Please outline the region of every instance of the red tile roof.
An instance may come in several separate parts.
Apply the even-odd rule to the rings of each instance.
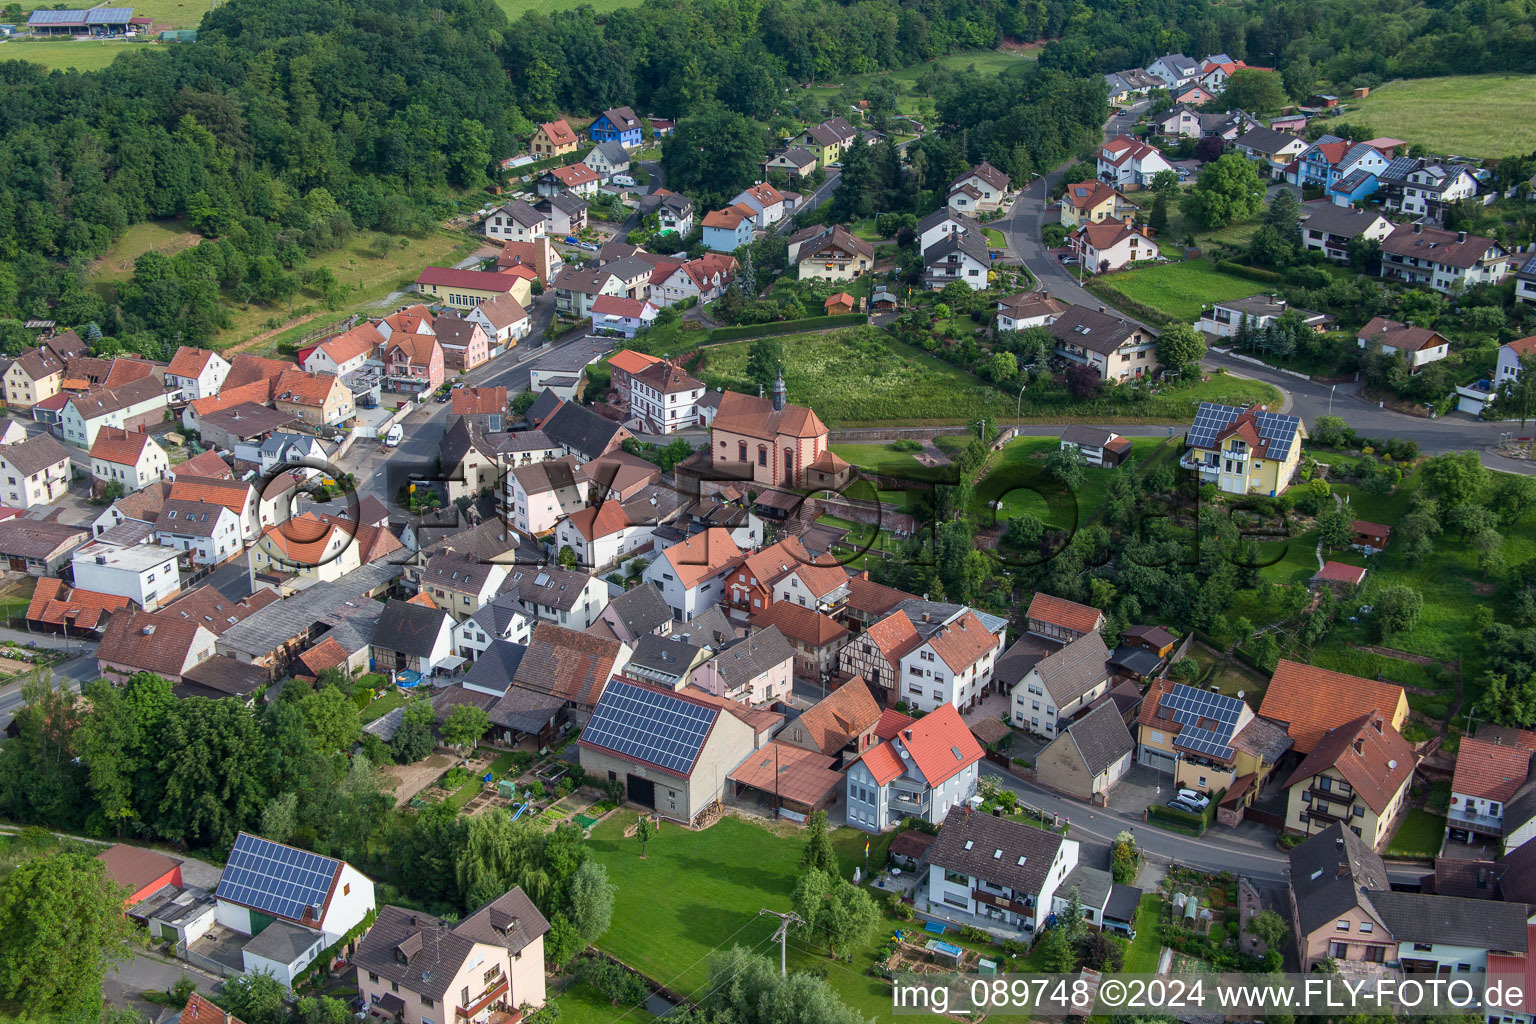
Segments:
[[[586,164],[578,162],[574,164],[553,168],[550,172],[568,188],[572,189],[599,180],[600,176]]]
[[[870,625],[863,635],[864,639],[874,644],[892,665],[923,642],[914,625],[904,611],[899,610]]]
[[[381,347],[386,340],[373,323],[365,321],[348,331],[326,340],[318,346],[337,364],[342,364],[361,355],[367,355]]]
[[[324,671],[344,664],[347,660],[348,654],[344,647],[333,638],[328,637],[319,644],[300,655],[299,659],[312,676],[317,678]]]
[[[946,703],[900,731],[897,736],[931,788],[938,786],[965,768],[981,760],[985,753],[954,706]]]
[[[729,531],[722,528],[710,528],[665,550],[661,556],[670,563],[684,589],[691,589],[709,577],[721,571],[741,556],[742,552],[731,537]]]
[[[426,285],[503,293],[513,291],[517,278],[504,273],[439,267],[426,267],[415,280],[418,285]]]
[[[807,732],[809,738],[824,754],[834,754],[848,743],[874,727],[881,719],[881,710],[867,683],[861,678],[856,676],[803,713],[798,720]]]
[[[757,628],[776,626],[789,639],[817,649],[842,641],[850,635],[850,631],[829,617],[814,610],[780,600],[751,616],[752,625]]]
[[[1025,619],[1035,619],[1070,630],[1081,633],[1094,631],[1102,620],[1103,612],[1096,608],[1078,603],[1041,592],[1037,592],[1032,599]]]
[[[176,466],[171,467],[171,472],[178,476],[198,477],[228,480],[234,480],[233,471],[216,452],[210,450],[201,453]]]
[[[889,740],[893,738],[904,728],[912,722],[912,718],[891,708],[886,708],[882,713],[876,724],[875,731],[876,736],[883,740]]]
[[[1380,711],[1373,711],[1332,730],[1323,736],[1286,783],[1287,788],[1307,780],[1329,768],[1338,771],[1373,811],[1381,814],[1412,775],[1416,762],[1412,749]]]
[[[178,349],[165,370],[167,374],[182,377],[195,378],[199,377],[214,354],[210,351],[186,346],[178,347]]]
[[[997,641],[973,611],[967,610],[952,622],[942,627],[928,639],[927,643],[954,673],[962,672],[974,665],[996,646]]]
[[[577,137],[565,119],[560,119],[555,121],[541,124],[539,130],[552,145],[559,146],[571,145],[577,143]]]
[[[1462,738],[1457,754],[1452,786],[1452,793],[1506,803],[1526,780],[1530,769],[1531,752],[1521,747],[1496,744],[1471,737]]]
[[[1281,658],[1272,676],[1259,709],[1260,715],[1286,726],[1298,753],[1309,754],[1325,733],[1374,710],[1382,710],[1390,721],[1398,720],[1398,708],[1405,700],[1404,690],[1397,684],[1366,679]]]
[[[176,500],[201,501],[222,505],[243,519],[253,490],[249,484],[242,481],[189,477],[181,477],[172,482],[168,498]]]
[[[873,776],[875,783],[879,786],[887,785],[902,774],[904,767],[902,760],[890,742],[882,742],[864,752],[860,759]]]
[[[1340,562],[1329,560],[1313,577],[1313,581],[1330,582],[1339,582],[1357,586],[1363,579],[1366,574],[1366,569]]]
[[[125,466],[137,466],[146,448],[152,443],[149,434],[135,432],[131,433],[117,427],[105,426],[100,428],[90,450],[90,457]]]
[[[125,597],[75,588],[56,578],[44,577],[38,579],[26,615],[27,621],[69,626],[89,630],[100,629],[110,615],[129,607],[130,601]]]

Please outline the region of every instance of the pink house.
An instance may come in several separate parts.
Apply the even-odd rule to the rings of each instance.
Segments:
[[[425,335],[394,333],[386,343],[384,356],[387,380],[390,389],[398,392],[419,393],[434,390],[442,384],[445,374],[445,357],[443,348],[436,337]]]
[[[478,322],[451,314],[443,314],[434,322],[434,334],[442,348],[445,370],[454,373],[470,370],[487,362],[490,356],[490,337]]]

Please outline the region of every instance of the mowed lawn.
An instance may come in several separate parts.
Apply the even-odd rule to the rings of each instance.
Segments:
[[[804,840],[804,831],[786,826],[766,827],[728,816],[700,833],[665,824],[650,845],[648,859],[641,860],[639,842],[622,834],[634,817],[628,808],[597,825],[588,844],[595,859],[605,865],[617,890],[612,927],[595,945],[675,991],[695,999],[707,993],[710,952],[740,944],[776,961],[779,951],[771,936],[779,920],[759,914],[759,910],[788,911]],[[788,940],[790,970],[819,969],[840,997],[864,1017],[887,1018],[890,1012],[889,984],[863,974],[873,959],[873,948],[896,925],[887,917],[847,963],[828,960],[818,938],[794,930]],[[864,861],[864,843],[871,839],[870,864],[882,864],[892,835],[870,837],[843,827],[832,832],[844,879]],[[885,898],[878,890],[870,890],[878,902]]]
[[[1207,260],[1196,259],[1159,265],[1105,276],[1103,282],[1125,294],[1128,298],[1159,310],[1177,320],[1193,322],[1211,302],[1242,298],[1262,291],[1262,286],[1255,282],[1223,273]]]
[[[597,15],[601,16],[623,8],[639,6],[641,0],[497,0],[497,4],[506,14],[510,22],[521,18],[524,14],[535,11],[550,14],[566,10],[572,10],[583,5],[591,6]]]
[[[165,46],[117,41],[111,42],[64,40],[0,42],[0,61],[23,60],[42,65],[52,70],[68,70],[93,71],[108,67],[119,55],[129,52],[164,52]]]
[[[1536,107],[1536,76],[1491,74],[1392,81],[1373,90],[1367,98],[1349,101],[1344,119],[1356,126],[1367,125],[1375,132],[1425,146],[1433,153],[1481,158],[1497,158],[1536,150],[1536,122],[1530,115]]]
[[[198,233],[188,230],[184,220],[159,220],[132,225],[91,267],[92,275],[99,280],[125,280],[131,277],[137,257],[149,251],[155,251],[168,255],[196,245],[203,238]]]

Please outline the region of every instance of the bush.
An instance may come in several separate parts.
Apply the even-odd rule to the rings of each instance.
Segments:
[[[455,765],[446,772],[442,779],[442,786],[451,792],[456,790],[469,781],[469,772],[463,765]]]
[[[1225,273],[1255,281],[1270,284],[1279,283],[1284,280],[1284,275],[1274,271],[1253,267],[1230,260],[1222,260],[1215,264],[1216,268]]]
[[[989,943],[993,941],[991,934],[981,928],[971,925],[963,925],[959,931],[960,937],[970,942],[981,943]]]
[[[1162,804],[1148,806],[1147,811],[1149,820],[1157,820],[1199,833],[1203,832],[1206,823],[1203,815],[1189,812]]]
[[[1065,227],[1057,222],[1049,222],[1042,226],[1041,234],[1043,244],[1048,247],[1054,247],[1062,245],[1065,240],[1067,232]]]

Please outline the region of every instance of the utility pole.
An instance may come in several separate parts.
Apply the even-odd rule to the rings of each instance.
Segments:
[[[781,949],[781,976],[787,975],[787,930],[791,923],[802,925],[806,923],[794,912],[779,913],[763,908],[760,912],[760,916],[771,915],[779,918],[781,922],[773,936],[780,941]]]

